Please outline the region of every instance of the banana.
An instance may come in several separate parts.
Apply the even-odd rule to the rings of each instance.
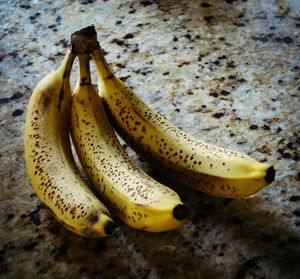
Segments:
[[[54,72],[46,76],[38,83],[33,92],[28,107],[25,128],[25,155],[28,174],[35,192],[41,201],[45,206],[63,226],[77,234],[88,237],[103,237],[111,234],[113,230],[114,224],[111,218],[108,210],[97,198],[91,191],[81,178],[72,156],[69,131],[70,125],[71,92],[70,79],[71,68],[75,57],[71,52],[68,52],[59,68]]]
[[[234,198],[246,197],[255,193],[273,181],[275,176],[275,171],[273,166],[261,163],[246,154],[205,143],[189,135],[169,122],[146,104],[127,86],[113,74],[107,62],[99,45],[97,49],[92,52],[92,57],[95,63],[98,77],[99,91],[104,100],[105,108],[112,124],[125,141],[152,163],[157,170],[162,170],[171,178],[193,188],[215,196]]]
[[[128,225],[137,229],[153,232],[160,232],[174,229],[180,226],[185,222],[187,215],[187,208],[182,202],[177,194],[172,190],[154,180],[135,165],[121,145],[117,138],[105,112],[101,97],[91,83],[91,78],[89,64],[90,54],[81,54],[78,50],[79,66],[79,78],[72,97],[71,120],[71,133],[73,142],[80,161],[86,173],[110,210]],[[72,48],[76,51],[76,46]]]

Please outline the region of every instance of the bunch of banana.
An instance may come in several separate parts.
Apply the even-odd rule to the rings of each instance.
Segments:
[[[99,91],[104,100],[105,108],[112,124],[125,141],[152,163],[154,167],[176,180],[186,185],[215,196],[234,198],[246,197],[255,193],[273,181],[275,176],[275,171],[273,166],[261,163],[245,154],[206,143],[192,137],[169,122],[144,103],[133,91],[114,75],[107,62],[99,45],[92,53],[92,57],[95,63],[98,77]]]
[[[72,50],[78,55],[79,61],[79,75],[77,84],[74,90],[72,98],[71,119],[71,134],[74,145],[81,163],[86,173],[111,211],[127,224],[134,228],[154,232],[160,232],[170,230],[179,227],[185,222],[187,215],[187,208],[182,202],[177,194],[172,190],[154,180],[135,165],[119,142],[105,112],[102,99],[91,82],[90,66],[89,63],[90,55],[87,49],[82,47],[82,38],[85,34],[81,31],[72,35]]]
[[[75,56],[72,52],[68,52],[59,68],[54,72],[48,75],[41,80],[33,91],[29,104],[26,118],[25,133],[25,155],[28,172],[32,185],[38,197],[45,206],[55,217],[55,218],[67,228],[77,234],[88,237],[103,237],[111,234],[114,227],[114,223],[111,218],[108,210],[91,191],[81,178],[78,170],[75,164],[71,150],[69,133],[70,127],[70,108],[71,96],[70,75],[72,66]]]

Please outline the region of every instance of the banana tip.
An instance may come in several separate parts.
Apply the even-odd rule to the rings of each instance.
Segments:
[[[185,220],[187,217],[188,213],[188,209],[185,205],[181,204],[180,204],[176,206],[175,206],[173,210],[173,214],[174,218],[180,221]]]
[[[111,235],[113,233],[115,226],[114,222],[110,221],[108,221],[105,226],[104,229],[104,230],[107,235]]]
[[[268,184],[269,184],[273,182],[275,178],[275,174],[276,172],[273,166],[271,166],[267,169],[265,179]]]

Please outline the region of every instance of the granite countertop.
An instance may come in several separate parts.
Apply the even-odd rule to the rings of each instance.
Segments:
[[[217,1],[174,0],[146,1],[46,1],[2,1],[0,5],[1,38],[0,53],[0,126],[1,130],[0,169],[1,188],[0,197],[0,278],[240,278],[300,278],[300,215],[299,122],[300,62],[300,18],[288,1],[270,0],[237,1],[233,0]],[[169,232],[154,234],[133,229],[116,219],[117,228],[113,236],[105,239],[88,239],[77,236],[62,227],[40,203],[29,181],[25,167],[23,139],[27,105],[33,88],[42,77],[57,68],[67,50],[71,33],[94,23],[98,37],[117,76],[121,77],[143,100],[172,122],[194,136],[205,141],[247,153],[260,161],[273,164],[277,172],[276,181],[253,196],[237,200],[217,198],[177,185],[176,189],[190,209],[189,218],[183,227]],[[128,152],[139,166],[152,175],[151,167],[127,147]],[[75,64],[72,85],[76,81],[77,69]],[[169,182],[160,177],[163,182],[172,187]],[[96,84],[94,68],[93,79]]]

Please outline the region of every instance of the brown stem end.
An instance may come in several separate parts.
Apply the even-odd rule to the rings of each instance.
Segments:
[[[79,30],[75,32],[71,35],[71,50],[74,54],[79,55],[84,54],[88,54],[99,48],[99,43],[97,39],[97,33],[95,29],[94,25],[92,25],[85,28]]]

